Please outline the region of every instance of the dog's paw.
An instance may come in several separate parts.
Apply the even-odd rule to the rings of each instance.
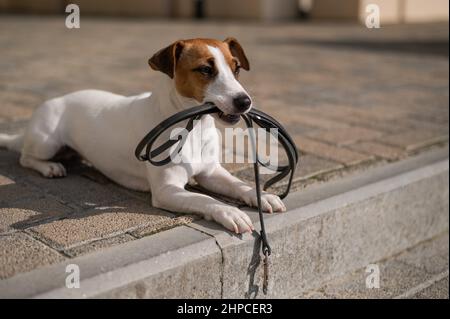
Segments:
[[[213,213],[212,217],[215,221],[221,224],[229,230],[234,232],[238,234],[239,233],[252,232],[254,229],[252,222],[246,213],[235,207],[231,206],[221,206]]]
[[[286,208],[279,196],[268,193],[263,192],[261,195],[261,200],[262,210],[269,213],[278,212],[282,212],[286,211]],[[257,198],[255,189],[245,192],[241,195],[241,199],[249,206],[254,207],[258,206]]]
[[[53,162],[47,162],[42,165],[44,166],[42,169],[42,175],[48,178],[63,177],[67,175],[65,167],[62,164]]]

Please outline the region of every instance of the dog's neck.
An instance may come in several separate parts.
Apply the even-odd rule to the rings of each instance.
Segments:
[[[152,94],[152,98],[154,102],[157,106],[162,117],[166,118],[174,114],[191,107],[201,104],[194,99],[184,97],[179,94],[176,89],[174,81],[166,75],[160,74],[159,84],[156,90],[154,90]]]

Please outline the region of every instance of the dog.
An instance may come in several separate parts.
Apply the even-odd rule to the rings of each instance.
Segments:
[[[46,101],[35,110],[24,133],[15,135],[0,134],[0,146],[20,152],[20,165],[37,171],[47,178],[64,177],[67,171],[62,164],[50,161],[62,147],[67,146],[73,149],[111,180],[129,189],[152,192],[152,206],[176,212],[198,214],[208,220],[213,220],[234,233],[252,232],[254,228],[249,216],[238,208],[224,203],[204,194],[187,191],[185,187],[192,179],[204,188],[216,193],[245,202],[249,206],[257,207],[257,198],[255,189],[229,173],[219,162],[219,137],[215,129],[216,121],[230,125],[236,124],[241,114],[249,111],[252,106],[252,99],[238,80],[240,69],[250,70],[249,62],[240,43],[235,38],[228,38],[223,41],[197,38],[177,41],[154,54],[149,60],[150,67],[159,72],[159,84],[154,91],[128,97],[98,90],[87,90],[79,91]],[[205,115],[195,125],[188,138],[194,139],[204,133],[202,140],[198,149],[191,149],[188,142],[182,151],[183,161],[158,167],[146,162],[138,161],[133,154],[136,146],[149,130],[173,114],[205,102],[213,102],[222,111],[217,115]],[[271,213],[286,211],[285,205],[278,196],[263,191],[261,200],[263,211]],[[206,150],[216,160],[205,162],[189,161],[191,155]]]

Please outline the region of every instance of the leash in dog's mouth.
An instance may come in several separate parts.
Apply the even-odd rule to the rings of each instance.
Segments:
[[[222,120],[229,124],[233,125],[237,124],[240,120],[241,116],[241,114],[225,114],[224,112],[220,111],[218,113],[218,117]]]
[[[289,193],[299,157],[296,145],[283,126],[273,118],[267,114],[254,108],[244,114],[226,114],[221,111],[213,103],[207,103],[182,111],[164,120],[149,132],[140,142],[137,146],[135,152],[135,156],[142,161],[149,161],[152,165],[159,166],[165,165],[172,161],[172,154],[160,161],[153,159],[174,145],[178,143],[177,147],[172,151],[177,154],[181,151],[186,139],[170,139],[152,151],[152,146],[161,134],[174,125],[182,121],[189,120],[185,128],[189,132],[193,129],[194,121],[200,119],[203,115],[217,113],[220,118],[231,124],[236,124],[242,117],[249,129],[251,143],[254,156],[254,166],[255,184],[260,224],[260,236],[262,244],[262,252],[264,256],[263,265],[264,270],[263,285],[263,293],[267,294],[269,279],[269,257],[271,253],[271,248],[268,241],[264,223],[261,201],[261,189],[259,171],[260,165],[278,173],[267,181],[264,185],[263,189],[265,190],[289,175],[287,185],[285,190],[280,196],[281,199],[285,198]],[[288,160],[288,165],[282,165],[274,166],[261,162],[258,157],[256,145],[256,139],[253,128],[254,123],[267,132],[278,139],[278,143],[282,145],[286,153]],[[276,135],[272,129],[276,129]],[[145,150],[145,154],[141,153]]]

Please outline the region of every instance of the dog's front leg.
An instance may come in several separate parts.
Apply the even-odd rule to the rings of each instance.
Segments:
[[[154,206],[176,212],[201,214],[204,219],[213,220],[221,224],[228,229],[237,233],[249,232],[254,229],[251,221],[247,214],[236,207],[225,204],[206,195],[192,192],[186,190],[182,187],[174,185],[165,185],[154,192],[152,190],[152,201]]]
[[[199,214],[204,218],[208,220],[214,220],[228,229],[236,233],[251,232],[254,228],[252,222],[246,213],[236,207],[225,204],[207,195],[187,191],[184,187],[187,181],[187,177],[184,170],[176,167],[165,170],[161,170],[158,174],[153,174],[153,182],[151,182],[152,198],[152,204],[156,207],[180,213],[190,213]],[[155,178],[160,181],[159,183],[155,183]]]
[[[200,174],[195,177],[197,182],[203,187],[213,192],[244,201],[248,206],[257,207],[257,201],[256,190],[229,173],[226,169],[219,165],[211,174]],[[263,211],[271,213],[274,212],[281,212],[287,210],[281,199],[277,196],[266,192],[262,192],[261,201]]]

